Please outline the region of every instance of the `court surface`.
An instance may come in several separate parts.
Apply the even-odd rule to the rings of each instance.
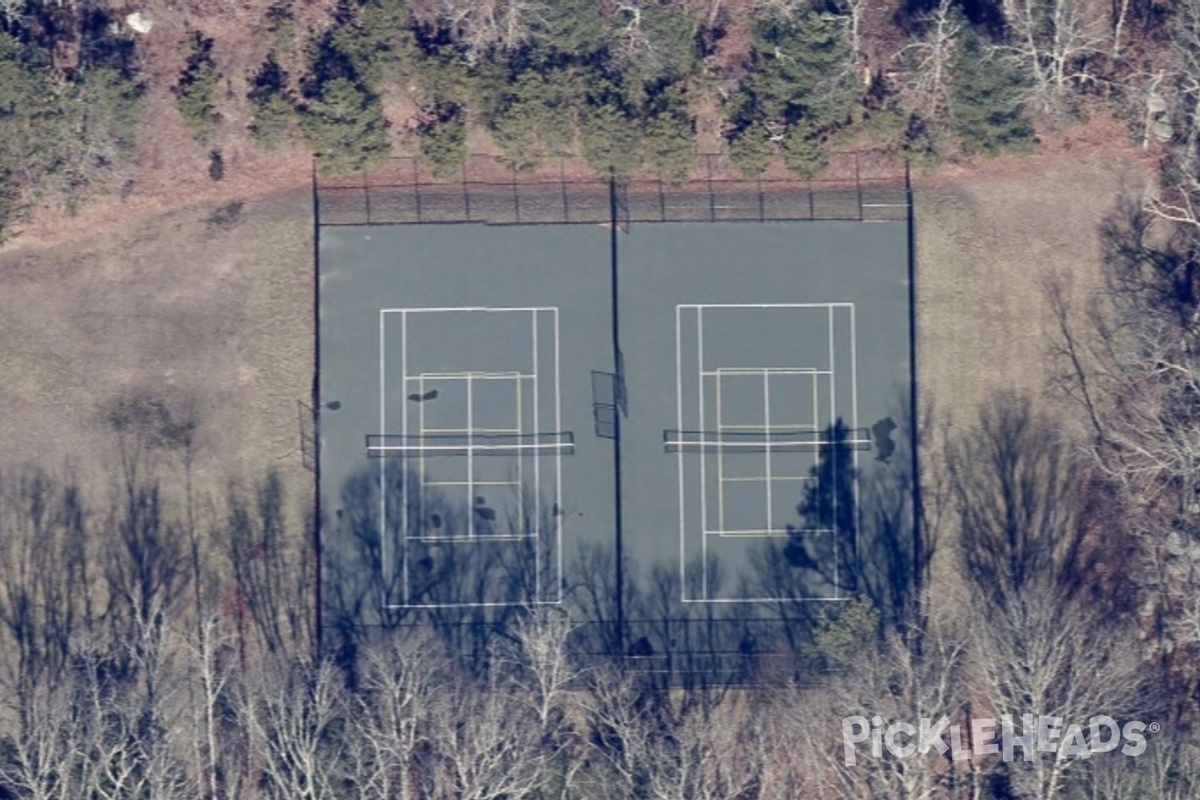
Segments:
[[[727,621],[724,646],[736,650],[748,622],[780,614],[781,603],[839,602],[852,594],[869,482],[908,470],[907,459],[891,457],[908,430],[911,365],[908,236],[906,223],[643,223],[615,236],[599,225],[335,227],[320,230],[319,297],[320,480],[326,557],[322,564],[329,614],[370,624],[426,613],[496,620],[509,609],[536,604],[567,605],[595,622],[619,614],[628,625],[621,637],[659,652],[675,640],[658,622],[701,615]]]

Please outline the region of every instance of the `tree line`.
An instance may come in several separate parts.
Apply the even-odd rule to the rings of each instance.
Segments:
[[[820,173],[830,149],[869,145],[928,165],[955,154],[1029,148],[1039,129],[1057,129],[1091,113],[1111,114],[1127,122],[1130,138],[1143,146],[1166,142],[1165,182],[1174,187],[1195,180],[1197,12],[1192,0],[1170,5],[1148,0],[896,0],[876,8],[858,0],[625,0],[616,2],[512,0],[345,0],[329,10],[327,22],[298,32],[294,9],[281,2],[264,9],[258,48],[263,60],[246,77],[250,90],[242,97],[217,90],[230,76],[215,54],[213,36],[196,27],[179,43],[184,63],[168,88],[187,131],[204,147],[229,127],[230,108],[251,111],[247,134],[264,149],[295,141],[323,154],[329,169],[351,170],[389,154],[394,131],[438,173],[455,176],[466,155],[467,131],[483,129],[514,167],[527,168],[558,154],[582,155],[597,171],[642,169],[673,179],[686,177],[695,159],[699,111],[718,119],[721,139],[737,167],[752,177],[777,160],[802,177]],[[121,178],[149,81],[140,44],[110,12],[88,3],[9,2],[0,18],[0,110],[0,230],[9,228],[35,198],[69,206],[98,191],[133,191]],[[382,100],[389,95],[411,97],[417,106],[410,119],[387,119]],[[212,149],[209,173],[217,181],[225,174],[221,151]]]

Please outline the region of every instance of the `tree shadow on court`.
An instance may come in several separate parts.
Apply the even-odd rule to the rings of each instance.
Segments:
[[[815,627],[822,619],[822,598],[864,598],[876,612],[881,625],[891,626],[911,623],[919,612],[919,597],[937,542],[937,520],[922,520],[922,491],[913,467],[913,418],[907,401],[899,392],[883,428],[889,435],[886,449],[874,440],[867,451],[862,432],[851,431],[841,419],[825,429],[815,465],[811,468],[806,488],[796,507],[797,520],[784,539],[763,543],[754,554],[755,571],[752,586],[745,587],[748,595],[774,599],[771,612],[782,622],[783,645],[797,653],[808,649]],[[940,479],[927,492],[939,508],[943,505]],[[918,444],[930,434],[932,414],[917,431]]]
[[[392,461],[381,470],[370,465],[349,476],[343,483],[340,502],[325,526],[323,619],[349,663],[361,637],[371,631],[426,625],[439,632],[453,649],[467,658],[485,659],[493,634],[504,627],[521,608],[533,605],[556,579],[549,566],[554,563],[546,537],[535,536],[537,530],[551,530],[558,520],[551,509],[535,508],[531,492],[523,491],[517,509],[483,514],[478,499],[454,500],[437,486],[421,486],[419,476]]]
[[[701,597],[700,586],[683,586],[679,568],[662,564],[624,563],[622,587],[617,587],[616,553],[611,545],[596,543],[572,547],[561,578],[547,566],[558,562],[545,537],[530,536],[532,530],[554,530],[557,509],[538,507],[527,492],[516,510],[500,514],[468,538],[476,509],[469,498],[450,498],[436,486],[421,487],[417,475],[396,462],[366,467],[345,480],[339,503],[326,524],[324,614],[330,645],[344,648],[349,661],[363,636],[374,630],[430,626],[462,657],[486,661],[492,644],[538,596],[558,595],[578,627],[572,636],[575,652],[589,658],[617,658],[657,682],[676,686],[713,687],[763,678],[794,679],[797,664],[810,663],[815,632],[828,620],[822,597],[866,597],[884,622],[899,622],[909,615],[933,547],[915,541],[915,502],[908,414],[898,393],[894,450],[875,462],[860,472],[853,457],[863,438],[840,420],[826,429],[804,493],[796,499],[795,519],[787,535],[754,547],[747,561],[735,566],[710,553],[707,565],[696,564],[683,572],[692,582],[706,572],[710,595],[760,599],[726,603],[685,603],[680,597]]]

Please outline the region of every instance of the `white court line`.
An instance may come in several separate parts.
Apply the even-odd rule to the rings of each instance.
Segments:
[[[810,481],[815,479],[810,477],[794,476],[787,476],[773,475],[771,479],[776,482],[793,481]],[[764,480],[764,477],[727,477],[723,480],[727,483],[752,482],[760,482]]]
[[[505,450],[528,451],[536,453],[551,451],[562,453],[572,453],[575,446],[573,442],[552,442],[548,443],[516,444],[501,444],[489,445],[481,444],[447,445],[372,445],[367,448],[369,452],[425,453],[464,452],[468,455],[472,452],[495,450]]]
[[[516,458],[517,479],[516,484],[518,486],[517,493],[518,524],[523,532],[528,527],[528,523],[523,502],[524,498],[522,489],[524,474],[523,468],[524,460],[524,454],[519,452]],[[514,410],[516,426],[516,434],[519,438],[521,434],[522,401],[521,380],[516,380],[515,385],[515,405]],[[537,570],[536,559],[536,547],[535,550],[535,575]]]
[[[821,440],[805,439],[740,442],[725,442],[718,445],[729,448],[754,448],[758,449],[801,446],[815,448],[833,444],[835,440]],[[709,444],[707,440],[703,440],[703,432],[700,431],[701,439],[677,439],[664,441],[664,449],[678,448],[690,453],[698,453],[703,452],[703,448]],[[838,442],[852,447],[859,446],[864,448],[869,447],[870,441],[866,439],[854,439],[846,438]]]
[[[470,510],[468,514],[468,538],[474,538],[475,528],[474,500],[475,493],[471,485],[474,479],[474,457],[473,408],[474,399],[473,392],[473,377],[468,373],[467,380],[467,426],[469,431],[467,435],[468,441],[467,459],[468,501]]]
[[[829,370],[821,370],[816,368],[802,367],[720,367],[715,370],[708,371],[704,374],[737,375],[757,376],[763,374],[801,375],[818,374],[830,374]]]
[[[769,431],[769,427],[767,425],[743,423],[724,425],[721,431],[736,431],[759,432],[765,433]],[[776,426],[769,426],[778,429],[784,429],[792,431],[815,431],[819,428],[806,424],[796,424],[798,425]]]
[[[408,487],[410,482],[409,465],[405,464],[400,467],[402,487],[401,541],[404,551],[401,555],[402,567],[402,577],[401,596],[403,602],[408,602],[409,596],[410,577],[409,566],[410,554],[408,546],[409,527],[411,523],[409,516],[409,504]],[[408,334],[407,329],[408,316],[403,312],[400,316],[401,322],[401,386],[406,387],[408,378],[407,367]],[[402,434],[407,436],[409,431],[408,403],[404,402],[401,409],[402,423]]]
[[[773,530],[773,514],[771,468],[771,447],[769,437],[765,453],[765,485],[767,530]],[[771,418],[769,373],[764,372],[762,376],[764,397],[764,422],[769,431]]]
[[[444,372],[423,372],[418,375],[410,376],[410,380],[428,379],[447,380],[501,380],[528,379],[535,376],[517,371],[494,372],[488,371],[472,371]]]
[[[386,500],[386,462],[381,461],[379,468],[379,488],[380,504],[379,515],[381,551],[381,601],[386,605],[389,600],[387,594],[389,581],[385,577],[389,568],[387,557],[387,542],[388,538],[387,527]],[[380,387],[380,433],[386,435],[386,404],[385,317],[380,313],[379,320],[379,365]],[[402,513],[402,524],[406,524],[406,518]]]
[[[524,307],[498,307],[468,306],[466,307],[400,307],[379,309],[381,314],[394,313],[452,313],[475,312],[522,312],[557,311],[557,307],[550,306]]]
[[[836,596],[827,597],[819,596],[812,597],[770,597],[748,598],[715,598],[703,600],[685,600],[684,603],[729,604],[775,604],[783,602],[791,603],[810,602],[845,602],[848,598]]]
[[[755,376],[765,373],[791,375],[831,375],[832,371],[813,368],[732,368],[724,367],[713,370],[707,370],[702,373],[705,377],[722,376],[735,376],[739,375],[750,376]]]
[[[717,443],[718,489],[717,495],[718,503],[718,527],[723,530],[725,526],[724,497],[723,485],[724,481],[724,459],[723,436]],[[721,375],[719,369],[716,379],[716,409],[717,431],[719,435],[724,431],[722,419],[722,408]],[[703,370],[701,374],[703,384]]]
[[[501,307],[466,307],[414,308],[389,308],[380,310],[380,411],[382,440],[386,440],[387,404],[386,313],[400,314],[402,323],[401,385],[406,393],[414,382],[423,394],[431,381],[466,380],[468,391],[468,428],[427,428],[427,410],[422,406],[416,414],[420,435],[464,435],[467,445],[380,445],[367,447],[373,454],[411,453],[418,456],[419,481],[418,515],[424,514],[424,486],[467,485],[473,498],[475,486],[491,485],[515,487],[520,501],[520,489],[524,484],[525,459],[531,454],[540,466],[535,471],[537,504],[540,508],[541,482],[540,455],[551,450],[555,453],[556,483],[555,496],[561,506],[562,456],[574,452],[574,443],[561,441],[529,444],[479,444],[476,438],[485,435],[524,435],[523,381],[532,380],[535,396],[539,393],[538,346],[533,347],[534,372],[520,370],[455,372],[429,372],[419,376],[409,376],[407,361],[407,317],[409,313],[501,312],[525,312],[530,314],[532,333],[536,343],[541,312],[551,312],[554,338],[555,419],[557,429],[562,430],[561,388],[559,378],[561,359],[560,327],[558,309],[552,306]],[[475,380],[515,380],[517,428],[487,428],[474,426]],[[490,452],[516,453],[518,481],[478,481],[473,458]],[[427,480],[424,457],[464,451],[468,457],[467,482]],[[407,557],[404,559],[403,595],[399,604],[391,602],[385,590],[384,608],[508,607],[511,602],[455,603],[411,603]],[[471,515],[468,536],[446,537],[439,541],[508,541],[529,537],[522,535],[478,535]],[[557,524],[557,604],[562,602],[563,551],[561,546],[563,522]],[[380,463],[381,527],[387,531],[386,464]],[[402,510],[405,539],[412,524],[409,520],[408,480],[402,484]],[[533,604],[542,604],[541,567],[536,565],[537,584],[532,600]],[[403,433],[407,437],[410,432],[407,403],[401,409]],[[532,537],[541,542],[541,528],[526,520],[521,524],[533,530]],[[541,407],[534,414],[535,430],[540,428]],[[540,547],[535,549],[539,559],[542,555]],[[384,537],[384,554],[389,544]]]
[[[519,436],[521,432],[520,429],[510,428],[493,428],[478,426],[473,428],[426,428],[424,433],[434,435],[465,435],[473,433],[477,435],[508,435]]]
[[[838,329],[834,309],[849,308],[851,332],[851,402],[849,428],[858,431],[857,404],[856,322],[853,302],[833,303],[792,303],[680,304],[676,305],[676,402],[677,430],[684,431],[687,423],[684,413],[683,324],[686,308],[696,311],[697,358],[700,375],[697,413],[699,418],[693,438],[682,437],[678,440],[665,442],[665,448],[675,447],[679,482],[680,520],[681,595],[684,602],[777,602],[784,599],[807,600],[840,600],[840,554],[835,565],[834,596],[813,598],[759,598],[717,599],[709,597],[706,546],[702,547],[703,585],[699,600],[689,600],[687,591],[688,477],[684,457],[685,452],[700,454],[700,528],[706,535],[721,535],[725,524],[723,496],[718,499],[718,531],[708,531],[707,453],[713,443],[706,432],[712,429],[705,412],[705,377],[717,378],[718,431],[769,431],[780,427],[770,422],[770,374],[812,375],[813,424],[787,426],[788,430],[809,432],[822,430],[820,400],[824,393],[820,384],[821,376],[829,376],[829,423],[836,423],[838,416],[836,379],[839,372],[834,360],[841,354],[833,338]],[[703,310],[708,308],[782,309],[823,309],[827,312],[829,368],[732,368],[704,369]],[[726,399],[720,381],[722,375],[764,375],[764,425],[727,424],[720,419]],[[717,441],[718,467],[718,486],[722,492],[725,483],[757,481],[757,478],[735,478],[724,476],[725,449],[765,449],[769,476],[766,480],[769,492],[773,483],[810,483],[817,479],[810,475],[776,475],[771,458],[782,449],[801,446],[806,452],[813,452],[834,443],[821,437],[808,439],[772,439],[765,436],[762,442]],[[768,528],[761,531],[746,531],[745,536],[780,536],[782,531],[775,530],[772,503],[768,501]],[[850,439],[841,441],[853,448],[852,457],[857,468],[859,447],[870,444],[868,440]],[[856,481],[853,490],[857,499],[861,490]],[[859,527],[856,519],[854,534],[857,542]],[[836,507],[832,511],[836,525],[838,514]]]
[[[537,432],[540,422],[538,416],[538,370],[538,311],[530,312],[532,333],[532,368],[533,380],[532,384],[533,400],[533,431]],[[534,513],[540,516],[540,464],[535,456],[532,467],[534,471],[534,501],[533,505]],[[540,600],[540,540],[535,547],[535,601]],[[523,428],[523,409],[518,407],[518,426]]]
[[[453,543],[472,544],[483,542],[510,542],[526,540],[532,537],[527,535],[519,534],[502,533],[476,537],[472,539],[468,537],[451,535],[422,535],[410,537],[412,541],[439,543],[449,542]]]
[[[703,374],[704,368],[703,345],[703,307],[696,307],[698,367],[700,373],[698,377],[699,385],[699,422],[701,451],[700,456],[701,516],[701,530],[708,531],[707,511],[707,484],[706,467],[707,455],[704,450],[704,430],[706,426],[706,420],[704,410],[704,393]],[[702,583],[701,592],[703,597],[708,597],[707,540],[702,538]]]
[[[460,602],[416,603],[411,603],[399,605],[393,604],[384,606],[385,610],[403,610],[408,609],[431,610],[441,610],[485,608],[511,608],[515,605],[522,604],[506,601],[497,602],[480,602],[476,603]],[[531,605],[557,605],[558,603],[547,601],[532,602]],[[488,540],[496,539],[500,541],[508,540],[502,537],[487,537]]]
[[[835,363],[835,336],[834,311],[832,307],[828,310],[828,319],[829,363],[832,371]],[[831,427],[836,424],[837,418],[836,391],[836,374],[830,379],[830,423]],[[840,559],[837,552],[837,544],[835,535],[834,548],[834,592],[840,594]],[[830,492],[830,498],[832,513],[831,523],[836,527],[838,516],[837,490],[835,485]],[[837,447],[829,449],[833,462],[831,472],[835,477],[838,473],[838,466],[836,462]]]
[[[857,403],[857,358],[855,310],[852,304],[849,310],[851,335],[850,339],[851,359],[851,376],[852,380],[851,393],[851,402],[852,430],[858,430]],[[859,456],[857,448],[852,450],[851,457],[853,462],[855,479],[853,481],[852,491],[855,505],[855,518],[852,522],[854,529],[853,533],[854,541],[854,554],[857,561],[859,550],[859,521],[858,516],[861,511],[858,476]]]
[[[723,308],[743,308],[754,309],[777,308],[817,308],[826,309],[840,307],[852,307],[854,303],[846,302],[834,302],[830,303],[725,303],[703,304],[680,304],[680,308],[704,309]]]
[[[490,480],[484,481],[480,480],[470,481],[440,480],[430,480],[427,485],[434,486],[501,486],[510,487],[520,485],[515,482],[511,481]]]
[[[560,340],[559,317],[558,309],[554,308],[552,312],[554,328],[554,374],[556,430],[562,432],[560,350]],[[559,523],[556,527],[556,545],[558,561],[557,584],[556,591],[558,602],[562,601],[563,550],[562,543],[565,516],[559,515]],[[556,501],[561,510],[563,501],[562,492],[562,458],[560,452],[556,457],[556,485],[555,489]]]
[[[677,453],[677,465],[679,496],[679,530],[681,593],[681,601],[687,602],[686,557],[686,518],[684,462],[682,449]],[[682,307],[676,306],[676,393],[677,431],[684,428],[683,414],[682,363]]]

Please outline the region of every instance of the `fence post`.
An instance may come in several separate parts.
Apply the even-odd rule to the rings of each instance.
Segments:
[[[516,170],[515,164],[511,164],[510,167],[512,186],[514,205],[514,209],[515,221],[519,224],[521,220],[520,207]]]
[[[765,222],[765,205],[763,192],[762,188],[761,173],[756,175],[756,183],[760,216],[760,222]]]
[[[864,218],[863,196],[859,164],[859,153],[855,150],[854,155],[855,176],[857,192],[858,210],[858,216],[860,223]]]
[[[665,205],[665,195],[661,175],[657,178],[658,184],[658,191],[660,207],[660,222],[666,222]]]
[[[809,221],[816,221],[815,212],[815,203],[811,181],[807,183],[807,189],[809,197]]]
[[[364,165],[363,170],[363,180],[364,202],[366,217],[366,224],[371,225],[371,206],[369,188],[369,176],[367,168]]]
[[[713,185],[712,167],[711,160],[711,153],[706,156],[706,165],[708,188],[710,212],[710,221],[715,222],[715,197]]]
[[[569,203],[565,177],[565,157],[560,157],[560,186],[563,204],[563,215],[565,223],[570,224]]]
[[[469,183],[467,169],[468,156],[464,161],[461,168],[462,178],[462,184],[466,221],[472,223],[471,210],[471,205],[469,191]]]
[[[418,223],[422,223],[422,206],[420,194],[420,180],[418,163],[415,157],[411,161],[412,165],[414,194],[416,217]]]

